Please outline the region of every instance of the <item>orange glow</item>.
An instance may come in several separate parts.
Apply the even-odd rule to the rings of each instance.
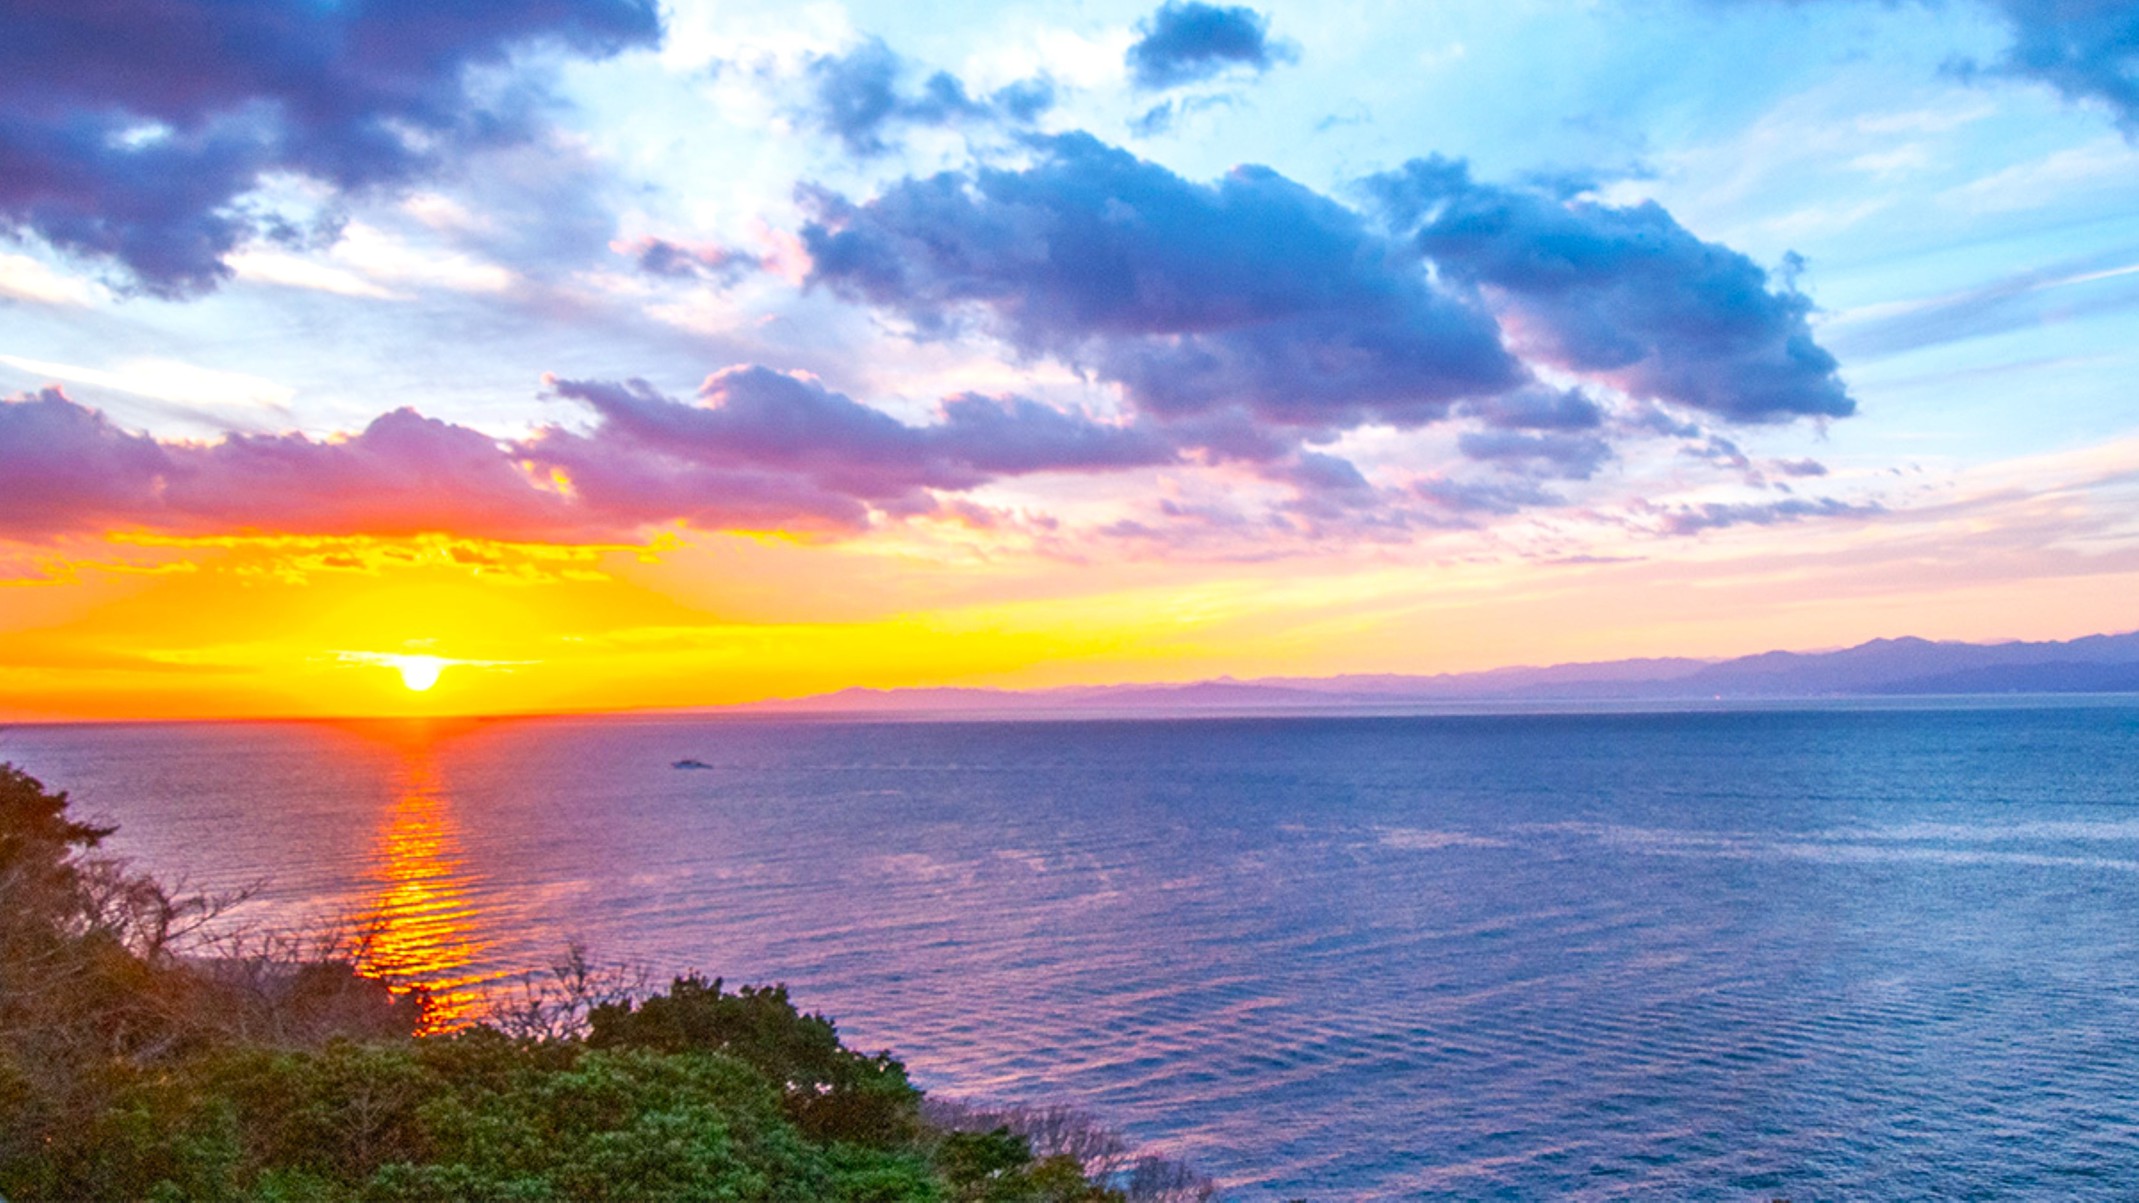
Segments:
[[[366,934],[363,968],[396,984],[421,984],[432,992],[427,1024],[435,1031],[468,1021],[479,1002],[475,989],[483,979],[475,968],[486,952],[453,807],[428,746],[419,742],[407,748],[397,797],[385,813],[375,841],[370,876],[374,886],[360,923]]]
[[[1944,640],[2057,639],[2132,628],[2139,555],[2127,533],[2139,511],[2139,485],[2104,486],[2096,536],[2070,536],[2072,496],[2046,497],[1985,475],[1978,503],[1835,528],[1739,528],[1666,541],[1604,525],[1573,536],[1545,528],[1443,533],[1413,545],[1296,547],[1259,559],[1116,553],[1075,559],[957,538],[934,542],[924,523],[844,543],[674,532],[641,546],[508,544],[455,537],[78,537],[53,545],[0,547],[0,720],[521,714],[718,705],[866,687],[971,685],[1019,688],[1236,676],[1443,672],[1637,656],[1730,656],[1779,648],[1813,650],[1904,634]]]

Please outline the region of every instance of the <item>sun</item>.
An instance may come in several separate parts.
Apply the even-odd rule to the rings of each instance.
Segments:
[[[427,654],[343,650],[331,654],[332,658],[343,663],[391,669],[399,675],[402,684],[410,693],[426,693],[439,683],[442,673],[449,668],[509,671],[533,661],[511,660],[464,659]],[[429,645],[430,641],[426,640],[418,646]]]
[[[450,662],[435,656],[421,655],[391,655],[380,657],[380,661],[398,671],[406,688],[415,692],[427,691],[436,684],[442,671]]]

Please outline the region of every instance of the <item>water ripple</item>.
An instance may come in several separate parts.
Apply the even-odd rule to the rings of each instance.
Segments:
[[[272,875],[261,903],[279,915],[335,906],[376,916],[408,971],[449,987],[545,962],[569,936],[652,967],[786,981],[863,1048],[895,1047],[932,1090],[1086,1105],[1155,1150],[1194,1159],[1244,1199],[2139,1197],[2139,819],[2139,709],[878,726],[657,719],[483,723],[416,740],[355,726],[271,725],[9,729],[0,750],[121,824],[120,849],[210,887]]]

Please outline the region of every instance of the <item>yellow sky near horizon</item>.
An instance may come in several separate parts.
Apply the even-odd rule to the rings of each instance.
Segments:
[[[2139,556],[2122,538],[2087,547],[2058,497],[1994,494],[1988,503],[1805,535],[1801,527],[1730,528],[1689,539],[1594,541],[1600,553],[1553,560],[1459,534],[1434,545],[1362,546],[1221,561],[1145,556],[1098,560],[888,539],[818,544],[781,538],[670,533],[637,547],[504,544],[462,538],[106,537],[21,549],[0,592],[0,721],[574,712],[719,705],[867,687],[958,685],[1013,687],[1375,672],[1420,674],[1639,656],[1724,657],[1779,648],[1814,650],[1899,634],[1965,640],[2058,639],[2133,627]],[[440,661],[434,687],[409,689],[393,659],[415,655]],[[2066,536],[2040,538],[2047,507]]]

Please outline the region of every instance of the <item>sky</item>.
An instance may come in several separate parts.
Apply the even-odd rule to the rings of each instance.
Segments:
[[[2139,5],[2068,0],[1445,0],[1435,3],[784,3],[623,0],[22,0],[0,19],[0,720],[568,711],[711,705],[863,687],[1062,684],[1381,672],[1842,647],[1880,636],[2055,640],[2139,625]]]

